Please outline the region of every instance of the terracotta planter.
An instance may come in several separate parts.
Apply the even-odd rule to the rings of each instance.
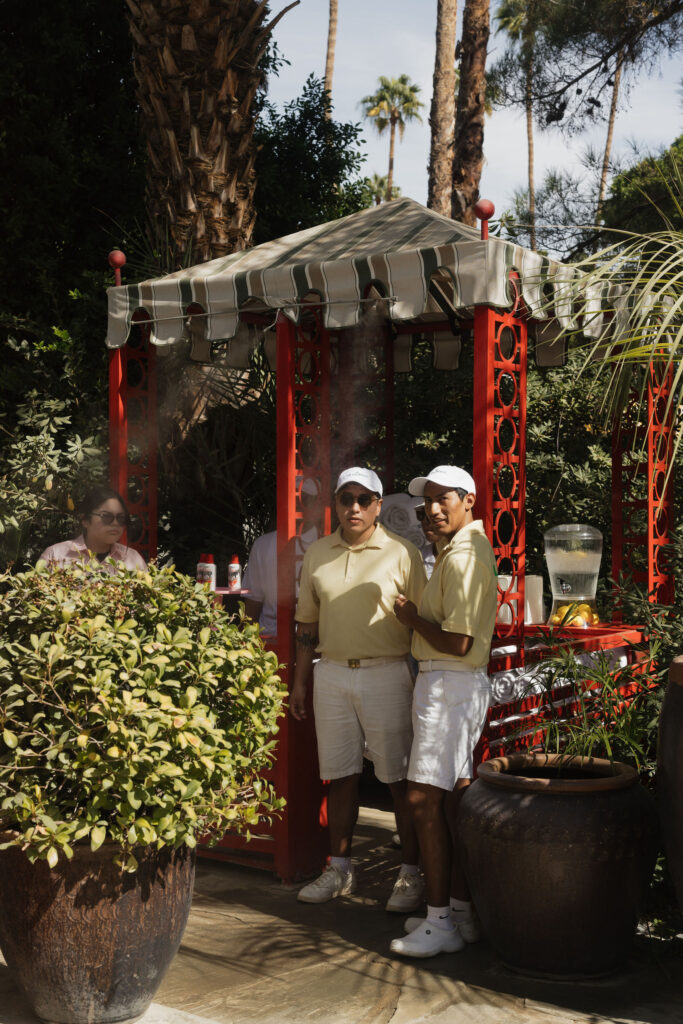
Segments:
[[[654,801],[639,783],[635,770],[623,764],[614,765],[600,759],[576,758],[558,775],[557,755],[518,755],[490,760],[479,767],[477,780],[466,791],[458,821],[468,879],[485,934],[504,964],[526,973],[563,978],[591,977],[610,973],[625,965],[656,854],[657,821]]]
[[[51,871],[44,860],[32,864],[17,847],[0,852],[0,947],[16,982],[24,992],[38,1017],[59,1024],[104,1024],[132,1020],[144,1013],[179,946],[190,909],[194,877],[194,854],[185,847],[177,851],[146,848],[135,852],[141,866],[135,874],[126,874],[113,864],[116,848],[107,844],[93,854],[87,846],[76,847],[72,861],[61,860]]]
[[[670,666],[669,680],[660,714],[657,774],[657,792],[663,843],[669,870],[674,881],[679,907],[683,913],[683,657],[676,657]]]

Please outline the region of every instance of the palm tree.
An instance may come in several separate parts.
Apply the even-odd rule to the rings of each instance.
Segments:
[[[453,138],[455,115],[455,90],[456,86],[455,55],[457,0],[437,0],[436,50],[431,108],[429,120],[431,131],[428,196],[427,207],[446,216],[450,216],[451,202],[453,146]]]
[[[378,133],[382,134],[388,126],[390,131],[389,168],[387,178],[387,201],[391,200],[392,194],[395,141],[396,131],[398,127],[399,139],[403,138],[406,122],[413,120],[422,121],[418,110],[424,105],[417,97],[421,87],[410,81],[409,76],[402,74],[395,80],[380,75],[378,82],[378,88],[375,94],[364,97],[361,101],[365,117],[374,121]]]
[[[486,106],[486,79],[485,70],[490,24],[489,0],[465,0],[461,44],[462,53],[456,115],[453,169],[453,184],[451,200],[451,217],[473,226],[476,222],[474,206],[479,196],[479,185],[483,164],[484,118]]]
[[[147,201],[152,227],[152,242],[157,249],[170,247],[173,266],[182,266],[190,259],[205,261],[246,247],[250,242],[254,220],[254,98],[264,76],[260,64],[275,23],[300,0],[296,0],[268,22],[268,9],[263,0],[144,0],[127,0],[129,24],[133,42],[133,60],[141,112],[141,126],[147,148]]]
[[[618,51],[612,86],[612,95],[607,134],[603,159],[595,218],[595,224],[599,227],[601,214],[605,196],[613,136],[621,77],[625,54],[623,48]]]
[[[533,99],[534,52],[535,46],[534,0],[503,0],[498,7],[496,18],[500,28],[505,31],[513,42],[519,44],[520,56],[524,71],[525,91],[525,103],[528,157],[528,178],[530,245],[531,250],[536,250],[536,235],[535,222],[536,210],[534,172]]]
[[[367,180],[368,184],[368,191],[376,206],[387,200],[387,177],[379,174],[375,173]],[[398,198],[401,194],[401,189],[394,184],[392,187],[392,198]]]
[[[325,72],[324,87],[331,100],[331,96],[335,54],[337,28],[338,14],[338,0],[329,0],[329,17]],[[327,119],[331,117],[331,104],[327,107],[326,114]]]

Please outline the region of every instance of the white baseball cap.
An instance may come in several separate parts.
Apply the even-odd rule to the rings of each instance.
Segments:
[[[312,478],[308,477],[303,480],[301,487],[301,493],[310,496],[316,497],[319,493],[318,483]]]
[[[295,483],[296,487],[301,489],[301,493],[310,496],[316,496],[320,493],[318,483],[314,477],[303,477],[303,474],[297,472],[295,479]]]
[[[355,483],[365,487],[369,491],[376,493],[381,497],[383,493],[383,489],[381,481],[375,472],[369,469],[360,467],[352,467],[342,471],[339,476],[335,489],[335,494],[345,485],[351,483]]]
[[[427,476],[414,478],[409,482],[408,490],[411,495],[423,497],[425,485],[430,482],[452,489],[462,489],[469,493],[476,494],[476,485],[471,475],[461,468],[455,466],[443,465],[434,468]]]

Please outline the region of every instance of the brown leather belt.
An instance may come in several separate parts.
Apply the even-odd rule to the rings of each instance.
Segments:
[[[373,667],[392,663],[401,662],[405,663],[407,660],[407,655],[402,656],[377,658],[349,659],[345,661],[339,661],[323,657],[323,660],[338,665],[354,669],[369,667]]]

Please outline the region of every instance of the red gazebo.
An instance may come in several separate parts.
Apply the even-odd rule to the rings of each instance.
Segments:
[[[498,600],[510,610],[495,639],[505,653],[492,662],[491,669],[524,665],[526,367],[529,347],[540,365],[563,365],[567,329],[598,335],[604,316],[600,301],[587,295],[585,322],[577,322],[570,290],[576,271],[487,233],[492,204],[479,203],[482,233],[428,210],[408,198],[398,200],[155,280],[109,288],[110,409],[111,479],[141,523],[141,534],[130,541],[147,559],[156,555],[156,363],[159,348],[186,345],[189,359],[211,359],[228,368],[246,367],[253,347],[260,344],[276,373],[277,425],[278,634],[273,647],[286,667],[292,662],[295,565],[292,540],[314,522],[323,533],[331,527],[331,488],[336,468],[356,461],[370,440],[375,459],[383,463],[385,490],[394,489],[394,376],[410,369],[412,343],[419,334],[432,342],[435,371],[457,368],[462,345],[474,345],[472,469],[478,492],[476,515],[482,518],[496,553],[499,571],[513,580]],[[670,597],[673,584],[662,556],[672,523],[672,417],[666,401],[671,385],[670,373],[650,373],[647,416],[634,414],[615,429],[613,443],[613,577],[623,571],[661,602]],[[273,778],[288,807],[267,838],[245,842],[227,837],[218,850],[272,870],[287,881],[317,872],[324,854],[324,804],[310,718],[305,724],[283,719]],[[612,648],[639,636],[631,627],[615,624],[575,632],[583,649]],[[498,753],[513,708],[492,707],[479,755]],[[372,388],[374,417],[360,434],[354,414],[354,394]],[[301,502],[303,480],[315,482],[318,502]],[[648,461],[629,453],[645,450]]]

